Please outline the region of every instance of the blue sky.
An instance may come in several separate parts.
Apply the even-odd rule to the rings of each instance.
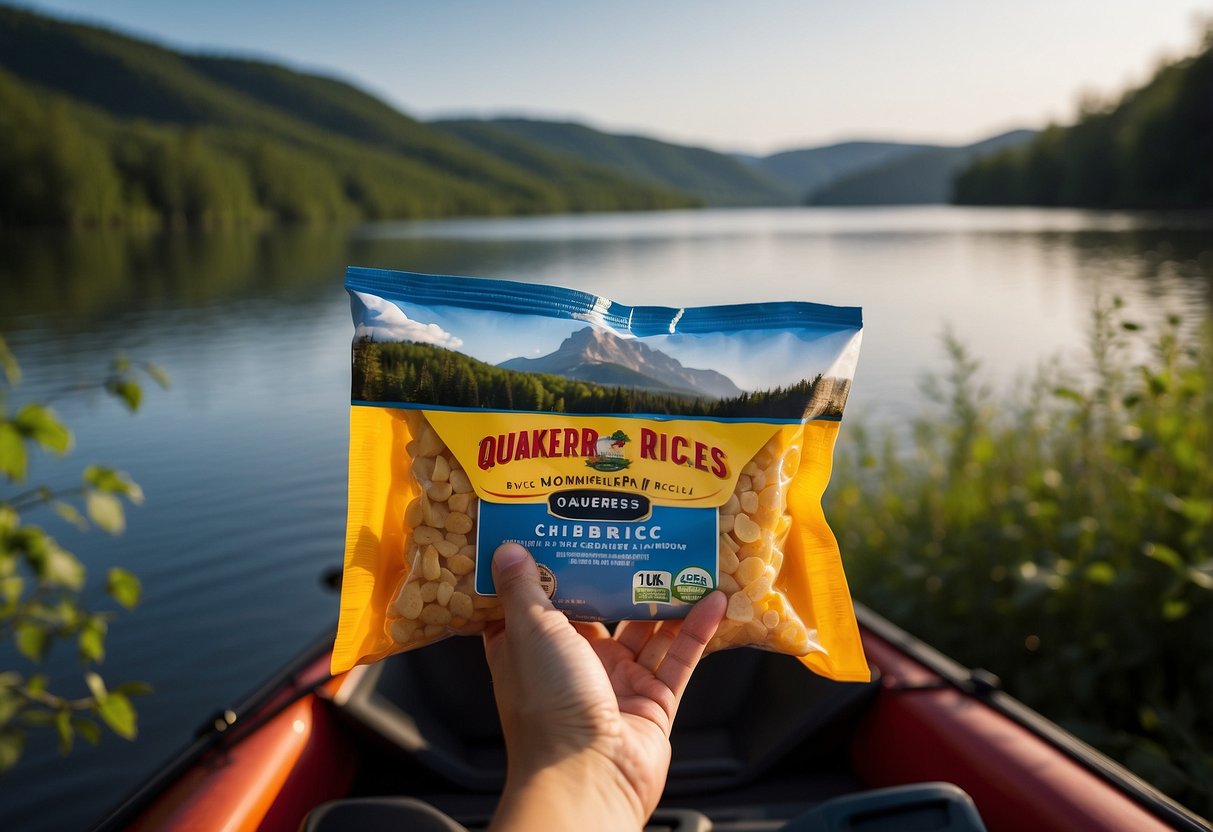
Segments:
[[[464,0],[347,0],[338,4],[303,0],[208,0],[202,3],[153,0],[25,0],[20,4],[105,24],[192,50],[256,55],[352,80],[416,116],[520,114],[580,120],[608,130],[634,132],[721,149],[766,152],[860,136],[965,143],[1011,127],[1035,126],[1072,116],[1078,96],[1087,90],[1109,95],[1146,77],[1161,55],[1183,53],[1196,42],[1195,16],[1213,14],[1213,5],[1185,0],[1021,0],[991,4],[957,0],[866,0],[854,3],[784,0],[614,0],[610,3]]]

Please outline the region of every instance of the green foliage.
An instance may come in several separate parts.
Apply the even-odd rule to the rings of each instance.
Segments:
[[[592,156],[575,155],[549,148],[540,139],[517,136],[493,122],[447,122],[436,125],[450,133],[452,139],[466,142],[495,157],[533,172],[549,183],[546,198],[561,206],[559,210],[566,212],[580,212],[594,210],[641,210],[688,206],[697,202],[682,195],[686,193],[702,198],[694,188],[680,191],[659,177],[641,176],[634,178],[636,172],[623,167],[617,168],[601,163]]]
[[[79,487],[59,491],[43,485],[10,492],[0,489],[0,635],[10,635],[19,653],[31,663],[41,663],[57,641],[75,641],[81,662],[87,667],[103,660],[111,612],[86,610],[78,601],[86,579],[84,565],[40,527],[25,522],[25,517],[47,507],[72,524],[86,529],[91,524],[108,533],[119,534],[125,526],[124,502],[142,503],[142,490],[125,473],[95,464],[84,469]],[[71,698],[50,692],[46,676],[9,670],[0,672],[0,774],[20,760],[28,728],[54,727],[62,753],[69,753],[77,735],[94,744],[100,741],[99,720],[125,739],[133,739],[137,732],[137,718],[129,696],[146,691],[146,686],[126,684],[110,691],[95,671],[84,673],[89,695]],[[10,488],[25,481],[30,452],[38,450],[63,457],[72,447],[72,434],[47,404],[34,402],[15,405],[11,400],[21,373],[4,339],[0,337],[0,363],[5,367],[5,381],[0,386],[0,473]],[[134,412],[143,398],[136,374],[141,370],[165,387],[168,377],[155,365],[137,366],[119,357],[100,386]],[[141,586],[134,574],[113,567],[107,576],[106,591],[122,608],[131,609],[139,602]],[[82,500],[84,513],[71,500]]]
[[[570,162],[576,160],[592,166],[585,171],[592,179],[595,170],[620,186],[635,189],[635,182],[661,185],[671,193],[687,194],[709,205],[785,205],[794,202],[794,195],[784,184],[730,156],[700,148],[677,145],[637,136],[611,135],[579,124],[517,119],[499,119],[491,121],[438,121],[435,126],[495,156],[530,166],[575,168]]]
[[[1113,108],[1088,103],[1078,123],[1068,128],[1053,126],[1040,134],[1033,142],[979,158],[955,178],[953,201],[962,204],[1010,204],[1123,208],[1207,208],[1213,206],[1213,124],[1213,39],[1208,36],[1202,52],[1164,67],[1144,87],[1126,93]]]
[[[0,71],[0,178],[0,224],[19,216],[26,224],[82,225],[104,225],[120,220],[125,212],[120,180],[104,146],[83,129],[63,101],[43,102],[15,79]]]
[[[189,56],[111,32],[0,6],[0,225],[109,226],[182,225],[220,227],[271,222],[325,222],[370,219],[684,207],[696,200],[671,190],[531,146],[507,157],[482,150],[446,131],[420,123],[348,84],[259,62]]]
[[[1024,389],[999,399],[982,388],[977,362],[949,338],[950,374],[929,386],[940,412],[913,421],[909,436],[852,428],[840,451],[826,511],[837,531],[856,596],[965,664],[989,668],[1002,677],[1009,691],[1206,815],[1213,809],[1213,605],[1213,329],[1185,337],[1175,318],[1147,344],[1147,335],[1117,305],[1098,309],[1091,341],[1092,367],[1078,371],[1055,365]]]

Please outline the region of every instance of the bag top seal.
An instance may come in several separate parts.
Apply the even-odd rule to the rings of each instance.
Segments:
[[[351,266],[346,272],[346,289],[425,306],[457,305],[466,308],[592,321],[616,331],[638,337],[678,333],[701,334],[749,329],[785,329],[803,327],[847,329],[862,329],[862,315],[860,307],[840,307],[800,301],[753,303],[681,308],[625,305],[591,293],[557,286],[458,276],[426,274]]]

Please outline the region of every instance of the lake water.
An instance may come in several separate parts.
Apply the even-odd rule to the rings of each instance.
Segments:
[[[205,718],[230,704],[336,622],[337,600],[318,579],[342,560],[350,325],[342,278],[346,263],[571,285],[628,303],[678,306],[794,298],[865,307],[865,343],[847,416],[893,422],[919,411],[921,377],[941,364],[940,335],[949,327],[983,363],[993,385],[1009,385],[1055,354],[1080,357],[1096,297],[1123,297],[1136,320],[1148,326],[1174,311],[1195,327],[1213,309],[1213,217],[931,207],[927,208],[735,210],[381,224],[346,230],[157,235],[3,233],[0,237],[0,327],[26,371],[17,399],[49,396],[76,434],[76,449],[66,460],[37,462],[31,481],[70,484],[94,460],[120,466],[145,488],[147,503],[131,511],[125,535],[81,534],[48,518],[37,518],[90,567],[95,582],[112,563],[134,570],[144,582],[144,603],[112,624],[103,674],[112,682],[142,678],[156,693],[138,700],[141,734],[134,744],[107,735],[102,744],[61,759],[50,736],[32,736],[24,761],[0,785],[0,829],[83,829],[189,740]],[[144,407],[133,417],[99,394],[62,394],[62,389],[98,379],[116,352],[160,363],[174,379],[169,393],[148,387]],[[62,693],[84,692],[71,651],[64,645],[48,663]],[[0,668],[19,661],[7,643],[0,646]]]

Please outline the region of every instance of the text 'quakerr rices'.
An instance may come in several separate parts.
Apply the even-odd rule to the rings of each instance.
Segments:
[[[592,428],[562,428],[525,430],[502,434],[484,436],[478,444],[477,465],[482,471],[521,460],[544,458],[593,457],[599,453],[600,434]],[[727,454],[723,449],[682,435],[662,433],[643,427],[639,432],[639,458],[675,464],[711,473],[722,480],[728,478]]]

